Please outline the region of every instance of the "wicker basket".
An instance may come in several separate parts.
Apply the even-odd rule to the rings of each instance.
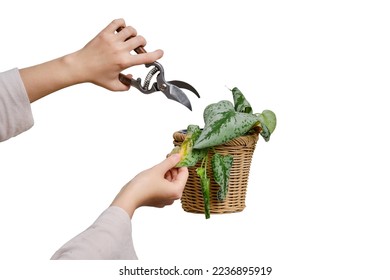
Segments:
[[[214,147],[214,151],[209,151],[208,157],[209,157],[207,169],[207,173],[210,179],[210,212],[216,214],[240,212],[246,207],[245,202],[248,179],[252,158],[258,139],[258,134],[256,133],[251,135],[238,137],[220,146]],[[197,213],[204,213],[204,206],[203,197],[200,184],[200,180],[196,172],[196,168],[200,167],[200,162],[195,166],[189,168],[189,177],[181,199],[182,207],[186,212]],[[229,182],[228,193],[224,201],[218,201],[217,196],[219,186],[214,180],[211,170],[211,160],[214,152],[224,155],[229,154],[233,156],[233,164],[231,170]],[[176,132],[172,135],[174,139],[173,144],[179,147],[184,140],[186,135],[180,132]]]

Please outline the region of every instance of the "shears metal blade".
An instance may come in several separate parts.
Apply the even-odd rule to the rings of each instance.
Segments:
[[[143,84],[140,78],[135,79],[129,78],[122,74],[119,75],[119,80],[126,85],[135,87],[140,91],[145,94],[149,94],[154,92],[159,91],[163,92],[165,96],[169,99],[176,101],[187,107],[188,109],[192,110],[191,102],[181,88],[188,90],[192,92],[199,98],[201,97],[195,88],[189,84],[185,82],[176,80],[170,81],[165,81],[164,69],[162,65],[157,62],[152,62],[154,63],[144,65],[148,67],[154,66],[147,75]],[[150,85],[151,80],[155,74],[157,74],[156,80],[157,81]]]
[[[141,78],[133,79],[126,76],[122,74],[119,75],[119,79],[123,84],[137,88],[140,91],[145,94],[149,94],[154,92],[159,91],[163,92],[165,96],[169,99],[176,101],[187,107],[188,109],[192,110],[192,107],[190,101],[182,89],[188,90],[192,92],[199,98],[201,97],[195,88],[189,84],[185,82],[176,80],[170,81],[166,81],[164,69],[162,65],[156,61],[149,64],[145,64],[146,67],[154,66],[149,72],[145,78],[143,84]],[[140,46],[133,50],[138,54],[142,53],[146,53],[145,49],[141,46]],[[156,81],[150,86],[151,81],[155,74],[157,74]],[[123,28],[119,28],[117,31],[118,33]]]

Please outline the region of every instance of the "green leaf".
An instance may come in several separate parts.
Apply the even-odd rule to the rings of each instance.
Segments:
[[[209,123],[215,115],[216,111],[218,111],[220,115],[221,114],[227,113],[231,111],[232,107],[233,106],[231,102],[226,100],[224,100],[217,103],[213,103],[207,106],[204,110],[203,116],[205,124]]]
[[[217,199],[220,200],[224,200],[226,197],[228,190],[230,172],[233,162],[233,156],[231,155],[225,155],[217,154],[217,153],[213,155],[212,160],[212,168],[215,182],[220,186],[220,187],[217,194]]]
[[[257,115],[259,119],[260,125],[262,127],[262,131],[260,133],[262,137],[263,137],[265,141],[269,141],[270,137],[274,130],[275,130],[277,121],[276,119],[276,115],[272,111],[268,110],[264,110],[262,113]]]
[[[262,129],[260,133],[260,134],[264,139],[267,143],[269,141],[271,134],[269,131],[268,127],[264,124],[261,125]]]
[[[231,102],[225,100],[212,104],[206,107],[204,114],[205,126],[200,135],[194,143],[194,149],[202,149],[222,144],[230,140],[247,133],[255,124],[259,122],[259,117],[253,114],[236,112]]]
[[[240,90],[236,87],[235,87],[231,90],[232,92],[234,101],[234,105],[235,111],[243,113],[253,113],[252,107]]]
[[[268,127],[269,132],[272,134],[275,129],[277,121],[275,113],[270,110],[264,110],[260,115],[260,122]]]
[[[195,170],[200,178],[201,185],[204,203],[204,207],[205,217],[206,219],[210,218],[210,180],[207,176],[206,168],[200,167]]]
[[[199,126],[195,125],[189,125],[187,129],[187,134],[183,142],[180,147],[176,147],[172,150],[171,154],[175,153],[179,153],[181,156],[181,160],[175,167],[189,166],[193,166],[207,155],[208,151],[207,149],[194,149],[193,146],[195,141],[199,136],[201,132]]]

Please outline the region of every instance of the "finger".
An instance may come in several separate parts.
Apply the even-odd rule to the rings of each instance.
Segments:
[[[126,89],[129,89],[131,85],[132,81],[131,78],[132,80],[132,75],[130,74],[125,74],[127,75],[120,73],[118,78],[121,83],[126,86]]]
[[[111,33],[115,33],[118,28],[122,27],[122,28],[126,27],[124,19],[120,18],[121,19],[117,19],[113,20],[105,29],[102,30]]]
[[[131,36],[131,38],[129,38],[130,36],[127,37],[128,40],[125,42],[126,46],[125,46],[127,50],[131,51],[132,50],[136,49],[136,48],[141,46],[143,47],[147,44],[146,39],[142,36],[135,34],[130,34]],[[130,29],[129,31],[126,32],[130,32]]]
[[[176,168],[172,168],[170,171],[170,173],[173,181],[174,179],[175,181],[175,177],[176,178],[178,173],[178,169]]]
[[[138,54],[131,57],[131,66],[134,65],[139,65],[151,63],[159,59],[163,56],[163,51],[161,50],[157,50],[153,52],[151,52]]]
[[[131,81],[132,75],[130,74],[125,75],[121,73],[120,73],[117,78],[110,81],[105,85],[103,86],[109,90],[117,92],[118,91],[127,91],[130,89],[131,85]]]
[[[187,181],[189,176],[189,172],[187,167],[181,167],[177,169],[177,173],[178,172],[175,178],[175,182],[176,181],[184,185],[185,185]]]
[[[165,208],[163,207],[171,205],[173,204],[175,200],[164,200],[160,202],[157,206],[157,207],[161,208]]]
[[[117,33],[117,37],[122,41],[125,41],[133,37],[137,36],[137,33],[136,29],[130,26],[128,26],[122,29]]]
[[[173,204],[175,200],[170,200],[166,202],[166,206],[172,205]]]
[[[180,160],[181,157],[180,154],[172,154],[172,155],[163,160],[162,162],[155,166],[158,169],[164,174],[165,174],[171,169],[176,166],[176,165]]]
[[[171,173],[171,171],[168,171],[165,175],[165,177],[164,178],[169,181],[171,182],[173,177]]]

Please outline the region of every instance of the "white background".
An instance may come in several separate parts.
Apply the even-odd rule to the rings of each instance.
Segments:
[[[272,276],[264,279],[389,279],[390,244],[389,215],[389,121],[390,27],[389,8],[386,1],[134,1],[39,1],[3,1],[0,10],[0,71],[37,64],[74,51],[82,47],[115,18],[123,18],[148,40],[147,50],[162,49],[166,52],[162,60],[168,79],[180,79],[194,85],[203,97],[199,100],[189,93],[193,112],[161,95],[144,96],[134,89],[123,93],[114,93],[87,83],[62,90],[33,104],[35,127],[21,135],[0,144],[0,271],[10,279],[49,274],[57,279],[86,279],[91,275],[98,279],[120,279],[118,271],[123,265],[200,267],[209,269],[218,265],[273,266]],[[233,100],[227,87],[240,87],[257,112],[272,109],[278,117],[278,125],[269,142],[259,141],[254,155],[248,188],[246,209],[241,214],[213,215],[206,221],[203,216],[184,212],[179,201],[165,209],[145,208],[137,210],[133,219],[133,237],[140,262],[78,262],[55,265],[47,259],[64,243],[90,225],[110,203],[121,187],[137,173],[161,161],[172,148],[172,133],[192,123],[203,125],[202,114],[206,105],[224,99]],[[140,66],[125,72],[144,75],[146,70]]]

